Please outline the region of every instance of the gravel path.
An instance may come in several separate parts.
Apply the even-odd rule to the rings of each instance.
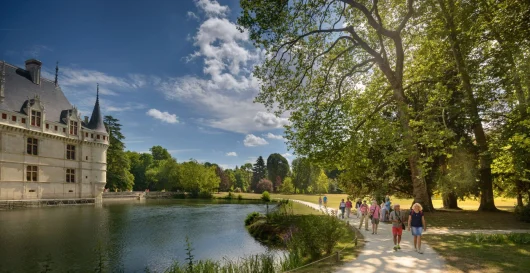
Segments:
[[[350,272],[360,272],[364,273],[379,272],[419,272],[434,273],[443,272],[444,262],[442,257],[440,256],[430,247],[426,243],[422,242],[422,247],[424,254],[415,253],[413,245],[413,238],[410,232],[404,231],[401,245],[402,249],[398,251],[393,251],[393,244],[391,230],[392,224],[380,223],[377,235],[371,235],[371,224],[369,231],[362,230],[361,232],[365,239],[365,244],[364,248],[356,260],[346,264],[337,272],[343,273]],[[354,214],[351,218],[345,220],[355,227],[359,227],[359,221]],[[293,200],[318,210],[320,210],[318,204],[297,200]]]

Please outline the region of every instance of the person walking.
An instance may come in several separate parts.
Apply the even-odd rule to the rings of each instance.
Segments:
[[[376,200],[374,200],[370,208],[370,212],[372,227],[372,234],[377,234],[377,230],[379,222],[380,214],[380,208]]]
[[[408,220],[408,230],[413,232],[411,233],[414,237],[414,247],[416,252],[423,254],[423,252],[421,249],[421,236],[424,231],[426,231],[426,225],[424,215],[422,210],[422,206],[418,203],[415,203],[412,207]]]
[[[363,225],[363,221],[365,224],[365,230],[368,231],[368,207],[366,203],[366,200],[364,200],[359,209],[359,210],[361,214],[361,218],[359,228],[359,230],[361,230]]]
[[[400,249],[401,249],[400,244],[402,236],[402,232],[405,227],[405,225],[403,222],[403,218],[402,214],[400,210],[400,206],[401,205],[398,204],[394,205],[394,209],[390,214],[389,218],[392,223],[392,232],[394,245],[393,249],[396,251]]]
[[[391,203],[389,199],[387,199],[385,203],[386,213],[388,215],[385,215],[385,219],[389,219],[389,215],[391,210]]]
[[[345,210],[346,208],[346,202],[345,204],[344,199],[342,199],[339,205],[339,208],[341,212],[341,218],[344,219]]]
[[[356,207],[357,217],[358,218],[362,215],[361,212],[360,208],[362,204],[362,203],[361,199],[358,199],[356,203]]]
[[[327,208],[327,204],[328,198],[325,194],[323,198],[324,207]]]
[[[323,208],[322,207],[322,201],[323,203],[322,198],[323,197],[319,196],[319,201],[318,199],[319,205],[319,209]]]
[[[382,203],[381,203],[380,207],[381,211],[380,220],[381,222],[385,222],[387,221],[386,212],[387,212],[386,207],[384,202]]]
[[[352,203],[348,197],[347,199],[346,206],[346,210],[347,218],[351,218],[350,217],[352,207]]]

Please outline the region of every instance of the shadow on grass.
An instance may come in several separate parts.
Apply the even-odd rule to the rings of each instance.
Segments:
[[[449,270],[454,271],[455,268],[461,271],[466,272],[527,272],[530,267],[530,245],[517,245],[513,243],[496,244],[490,243],[480,243],[470,239],[470,235],[425,235],[425,239],[437,252],[445,258]]]
[[[514,213],[506,211],[492,212],[484,212],[465,210],[450,210],[440,209],[435,212],[429,213],[425,213],[426,222],[428,227],[461,229],[530,229],[530,223],[521,222],[516,219]]]

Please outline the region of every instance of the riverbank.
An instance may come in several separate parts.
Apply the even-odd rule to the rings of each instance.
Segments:
[[[266,215],[253,213],[248,216],[245,223],[250,234],[259,241],[269,246],[288,250],[290,259],[298,260],[301,268],[295,272],[333,272],[343,264],[353,261],[363,247],[363,238],[353,227],[333,216],[327,215],[322,212],[293,201],[281,200],[276,210]]]

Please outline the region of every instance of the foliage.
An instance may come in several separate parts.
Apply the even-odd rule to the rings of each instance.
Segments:
[[[153,146],[153,147],[149,149],[151,153],[154,160],[157,161],[168,160],[172,158],[170,154],[166,149],[159,145],[155,146]]]
[[[342,228],[343,223],[337,218],[332,216],[308,215],[302,218],[299,224],[297,232],[293,235],[292,239],[289,243],[289,248],[300,251],[304,256],[307,255],[314,259],[320,258],[323,253],[330,254],[337,243],[343,235],[344,230]]]
[[[329,180],[324,171],[325,170],[320,170],[320,173],[317,179],[316,184],[316,189],[314,193],[328,193],[329,185]]]
[[[262,156],[259,156],[252,168],[253,173],[251,185],[251,189],[253,190],[257,190],[257,185],[260,181],[266,177],[266,168],[265,163]]]
[[[132,190],[134,182],[134,177],[129,170],[130,170],[130,162],[128,157],[124,150],[125,146],[123,142],[122,142],[125,138],[121,132],[121,124],[118,124],[119,120],[110,116],[105,116],[104,121],[105,126],[109,135],[110,144],[107,153],[107,181],[106,188],[113,190]]]
[[[515,214],[517,219],[524,222],[530,223],[530,204],[528,204],[524,206],[517,206],[515,209]]]
[[[485,243],[500,244],[500,243],[504,244],[511,243],[518,245],[530,245],[530,233],[519,233],[497,234],[492,234],[474,233],[469,236],[466,240],[471,241],[482,244]]]
[[[302,158],[297,158],[293,160],[292,165],[292,178],[295,190],[297,189],[301,192],[307,191],[309,187],[315,188],[317,179],[319,172],[320,174],[320,169],[313,164],[308,158],[300,157]]]
[[[271,199],[270,195],[268,191],[263,191],[261,199],[262,201],[269,202],[271,201]]]
[[[245,220],[245,226],[248,226],[254,223],[258,219],[263,217],[260,213],[256,212],[251,212],[253,213],[248,214]]]
[[[293,194],[294,192],[294,185],[293,185],[291,177],[286,177],[283,182],[280,188],[280,192],[286,194]]]
[[[280,182],[284,180],[284,178],[288,175],[289,171],[289,164],[286,158],[281,155],[277,153],[272,153],[267,159],[267,163],[266,163],[268,178],[271,181],[276,181],[278,177],[280,178]],[[274,184],[277,188],[279,185]]]
[[[199,194],[210,195],[211,192],[219,187],[220,179],[216,173],[217,167],[215,166],[206,167],[205,165],[201,164],[196,161],[192,160],[187,162],[181,163],[179,167],[180,169],[178,175],[180,183],[180,188],[187,192],[189,192],[194,196],[199,196]]]
[[[272,182],[266,179],[261,179],[257,185],[256,186],[256,190],[255,188],[256,193],[262,193],[266,191],[271,192],[273,191],[273,186]]]

